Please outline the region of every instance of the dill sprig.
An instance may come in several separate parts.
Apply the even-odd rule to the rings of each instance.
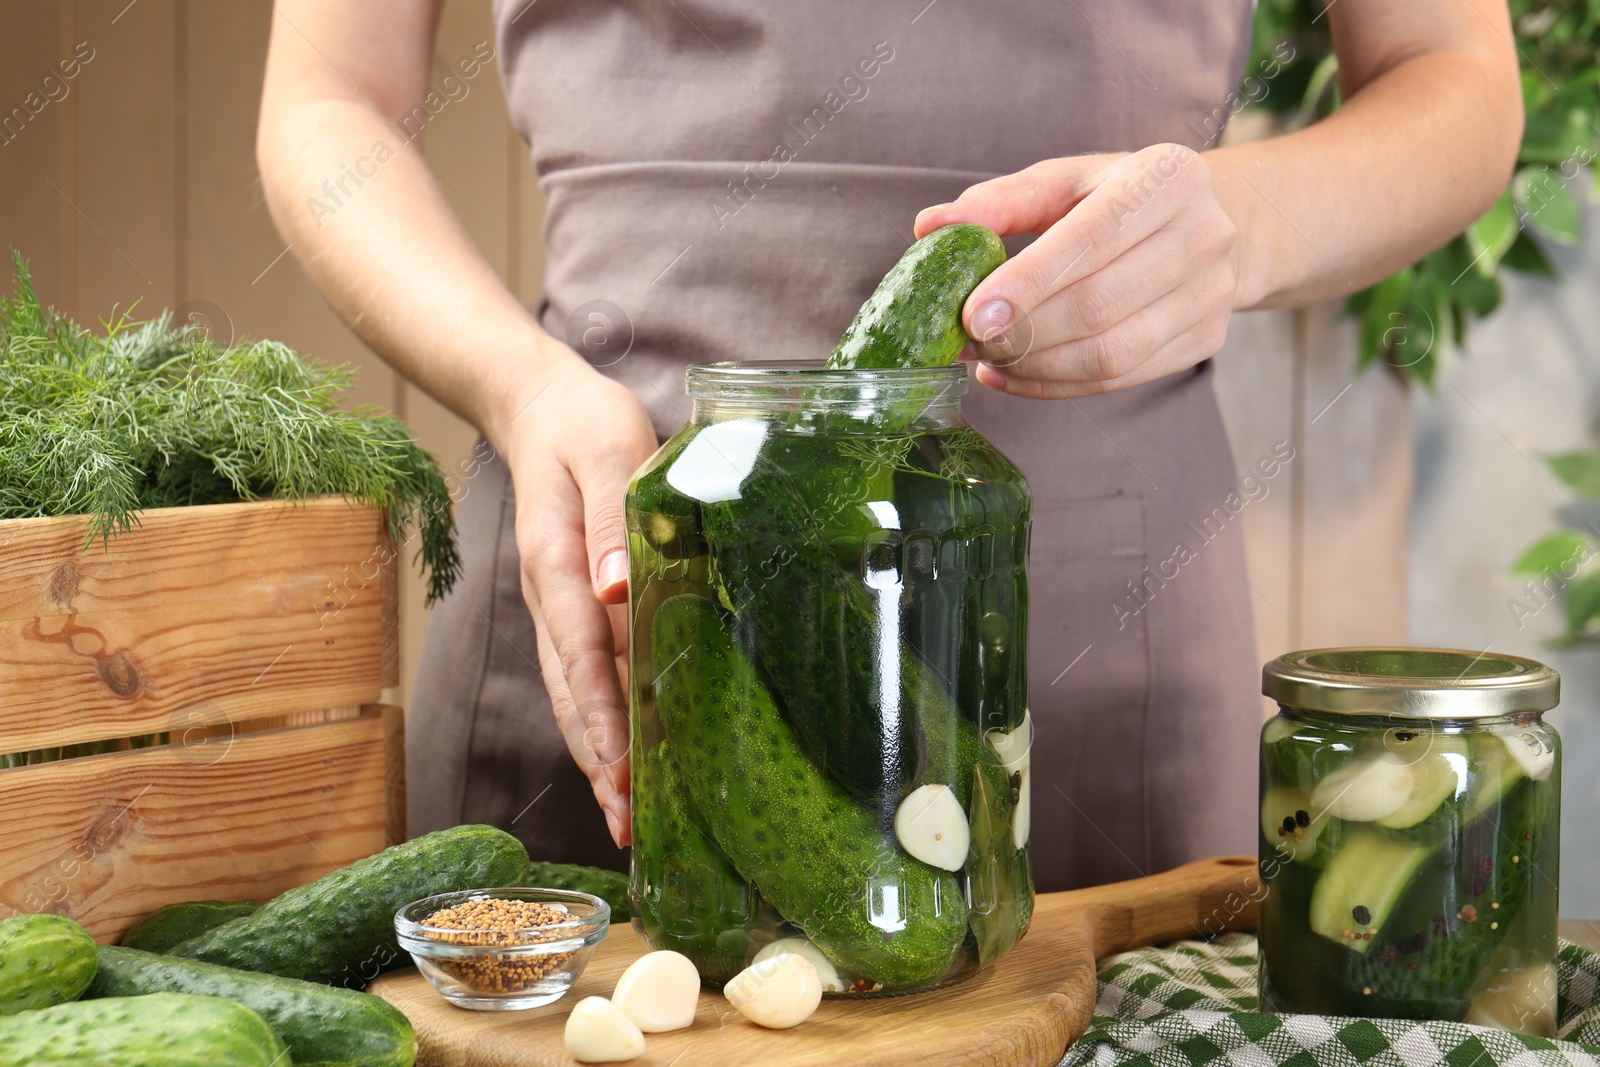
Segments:
[[[341,409],[337,398],[351,383],[351,368],[304,359],[282,343],[256,340],[221,349],[200,329],[174,324],[169,312],[149,321],[134,321],[127,312],[94,333],[39,302],[24,260],[14,250],[15,296],[0,299],[0,519],[85,514],[90,518],[87,542],[105,540],[136,523],[138,509],[274,498],[296,500],[333,493],[385,510],[390,535],[398,545],[419,536],[418,559],[428,578],[430,604],[450,589],[460,570],[449,491],[434,457],[416,444],[403,423],[373,406]]]

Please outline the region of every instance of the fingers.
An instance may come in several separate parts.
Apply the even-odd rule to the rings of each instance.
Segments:
[[[1003,236],[1025,233],[1041,233],[1068,212],[1101,181],[1106,171],[1121,156],[1113,155],[1094,155],[1046,160],[1017,172],[974,185],[962,193],[955,202],[927,207],[916,219],[914,235],[919,238],[946,225],[965,223],[981,224]]]
[[[624,799],[629,791],[629,735],[627,704],[615,665],[612,621],[606,607],[597,600],[589,572],[589,551],[583,528],[584,505],[572,480],[551,476],[540,480],[541,495],[535,503],[519,493],[519,535],[525,591],[538,624],[546,681],[568,749],[589,780],[619,843],[627,833],[628,811]]]
[[[991,340],[1033,313],[1047,298],[1098,272],[1168,224],[1185,201],[1183,189],[1168,191],[1168,186],[1186,181],[1210,182],[1198,155],[1183,146],[1169,145],[1127,156],[1108,172],[1103,181],[1021,252],[996,269],[975,288],[963,308],[968,334],[978,340]]]
[[[586,545],[588,571],[592,580],[594,597],[604,604],[617,604],[627,601],[628,560],[626,549],[625,498],[633,474],[658,446],[649,422],[634,420],[623,430],[627,435],[624,440],[576,454],[570,468],[583,502],[583,526]]]

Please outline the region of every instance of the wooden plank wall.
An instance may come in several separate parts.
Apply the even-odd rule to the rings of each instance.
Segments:
[[[138,299],[144,309],[179,308],[235,335],[273,336],[323,360],[354,363],[360,370],[352,401],[380,403],[405,419],[448,469],[469,453],[474,431],[394,373],[347,332],[303,275],[272,226],[259,188],[253,146],[271,5],[265,0],[218,3],[187,0],[13,0],[0,11],[0,115],[11,113],[82,43],[93,56],[28,123],[0,129],[0,248],[18,247],[29,259],[41,297],[90,322]],[[524,151],[507,117],[494,65],[427,127],[424,146],[465,224],[512,289],[528,303],[537,298],[544,261],[538,234],[543,205]],[[435,79],[480,42],[494,43],[488,0],[447,0],[436,53]],[[416,667],[425,620],[421,581],[408,561],[402,572],[401,677],[408,683]],[[386,697],[403,704],[408,684]]]
[[[325,307],[273,230],[259,192],[253,154],[254,126],[270,9],[267,0],[212,3],[191,0],[32,0],[6,4],[0,42],[0,110],[16,106],[79,41],[95,49],[65,98],[46,107],[0,149],[0,243],[18,246],[30,257],[42,295],[78,316],[92,319],[136,297],[149,307],[182,306],[240,334],[271,335],[324,359],[356,363],[362,370],[355,400],[382,403],[404,418],[448,466],[468,453],[474,433],[364,350]],[[1332,309],[1239,316],[1219,366],[1218,389],[1241,471],[1285,441],[1297,456],[1244,513],[1261,658],[1295,646],[1405,640],[1405,558],[1412,470],[1410,413],[1404,391],[1383,372],[1352,379],[1354,339]],[[510,287],[528,302],[537,297],[544,260],[538,230],[543,206],[524,153],[506,117],[494,70],[427,127],[425,147],[466,227]],[[437,49],[436,76],[480,41],[494,41],[487,0],[448,0]],[[425,618],[418,576],[407,567],[402,578],[402,678],[409,681],[415,668]]]

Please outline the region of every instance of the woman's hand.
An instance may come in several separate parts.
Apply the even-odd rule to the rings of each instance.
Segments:
[[[1128,387],[1192,367],[1220,349],[1235,302],[1238,277],[1238,229],[1219,198],[1207,159],[1185,146],[1164,143],[1133,153],[1052,159],[969,188],[955,202],[927,208],[916,219],[917,237],[952,223],[979,223],[1005,236],[1032,232],[1038,239],[982,281],[966,302],[963,319],[981,362],[975,376],[986,385],[1021,397],[1080,397]]]
[[[544,362],[559,369],[530,383],[524,395],[510,399],[502,434],[517,499],[516,536],[521,562],[522,589],[535,624],[541,670],[559,728],[574,759],[589,780],[618,846],[629,844],[631,826],[627,681],[627,564],[624,515],[625,492],[633,473],[657,448],[657,439],[643,404],[625,387],[597,373],[564,346],[548,341],[565,355]]]

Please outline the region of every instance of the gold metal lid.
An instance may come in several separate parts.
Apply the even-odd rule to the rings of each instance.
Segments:
[[[1445,649],[1380,647],[1309,650],[1290,653],[1268,662],[1262,672],[1262,693],[1280,704],[1309,710],[1352,715],[1382,715],[1421,719],[1471,719],[1546,711],[1559,703],[1560,677],[1553,668],[1524,657]]]

